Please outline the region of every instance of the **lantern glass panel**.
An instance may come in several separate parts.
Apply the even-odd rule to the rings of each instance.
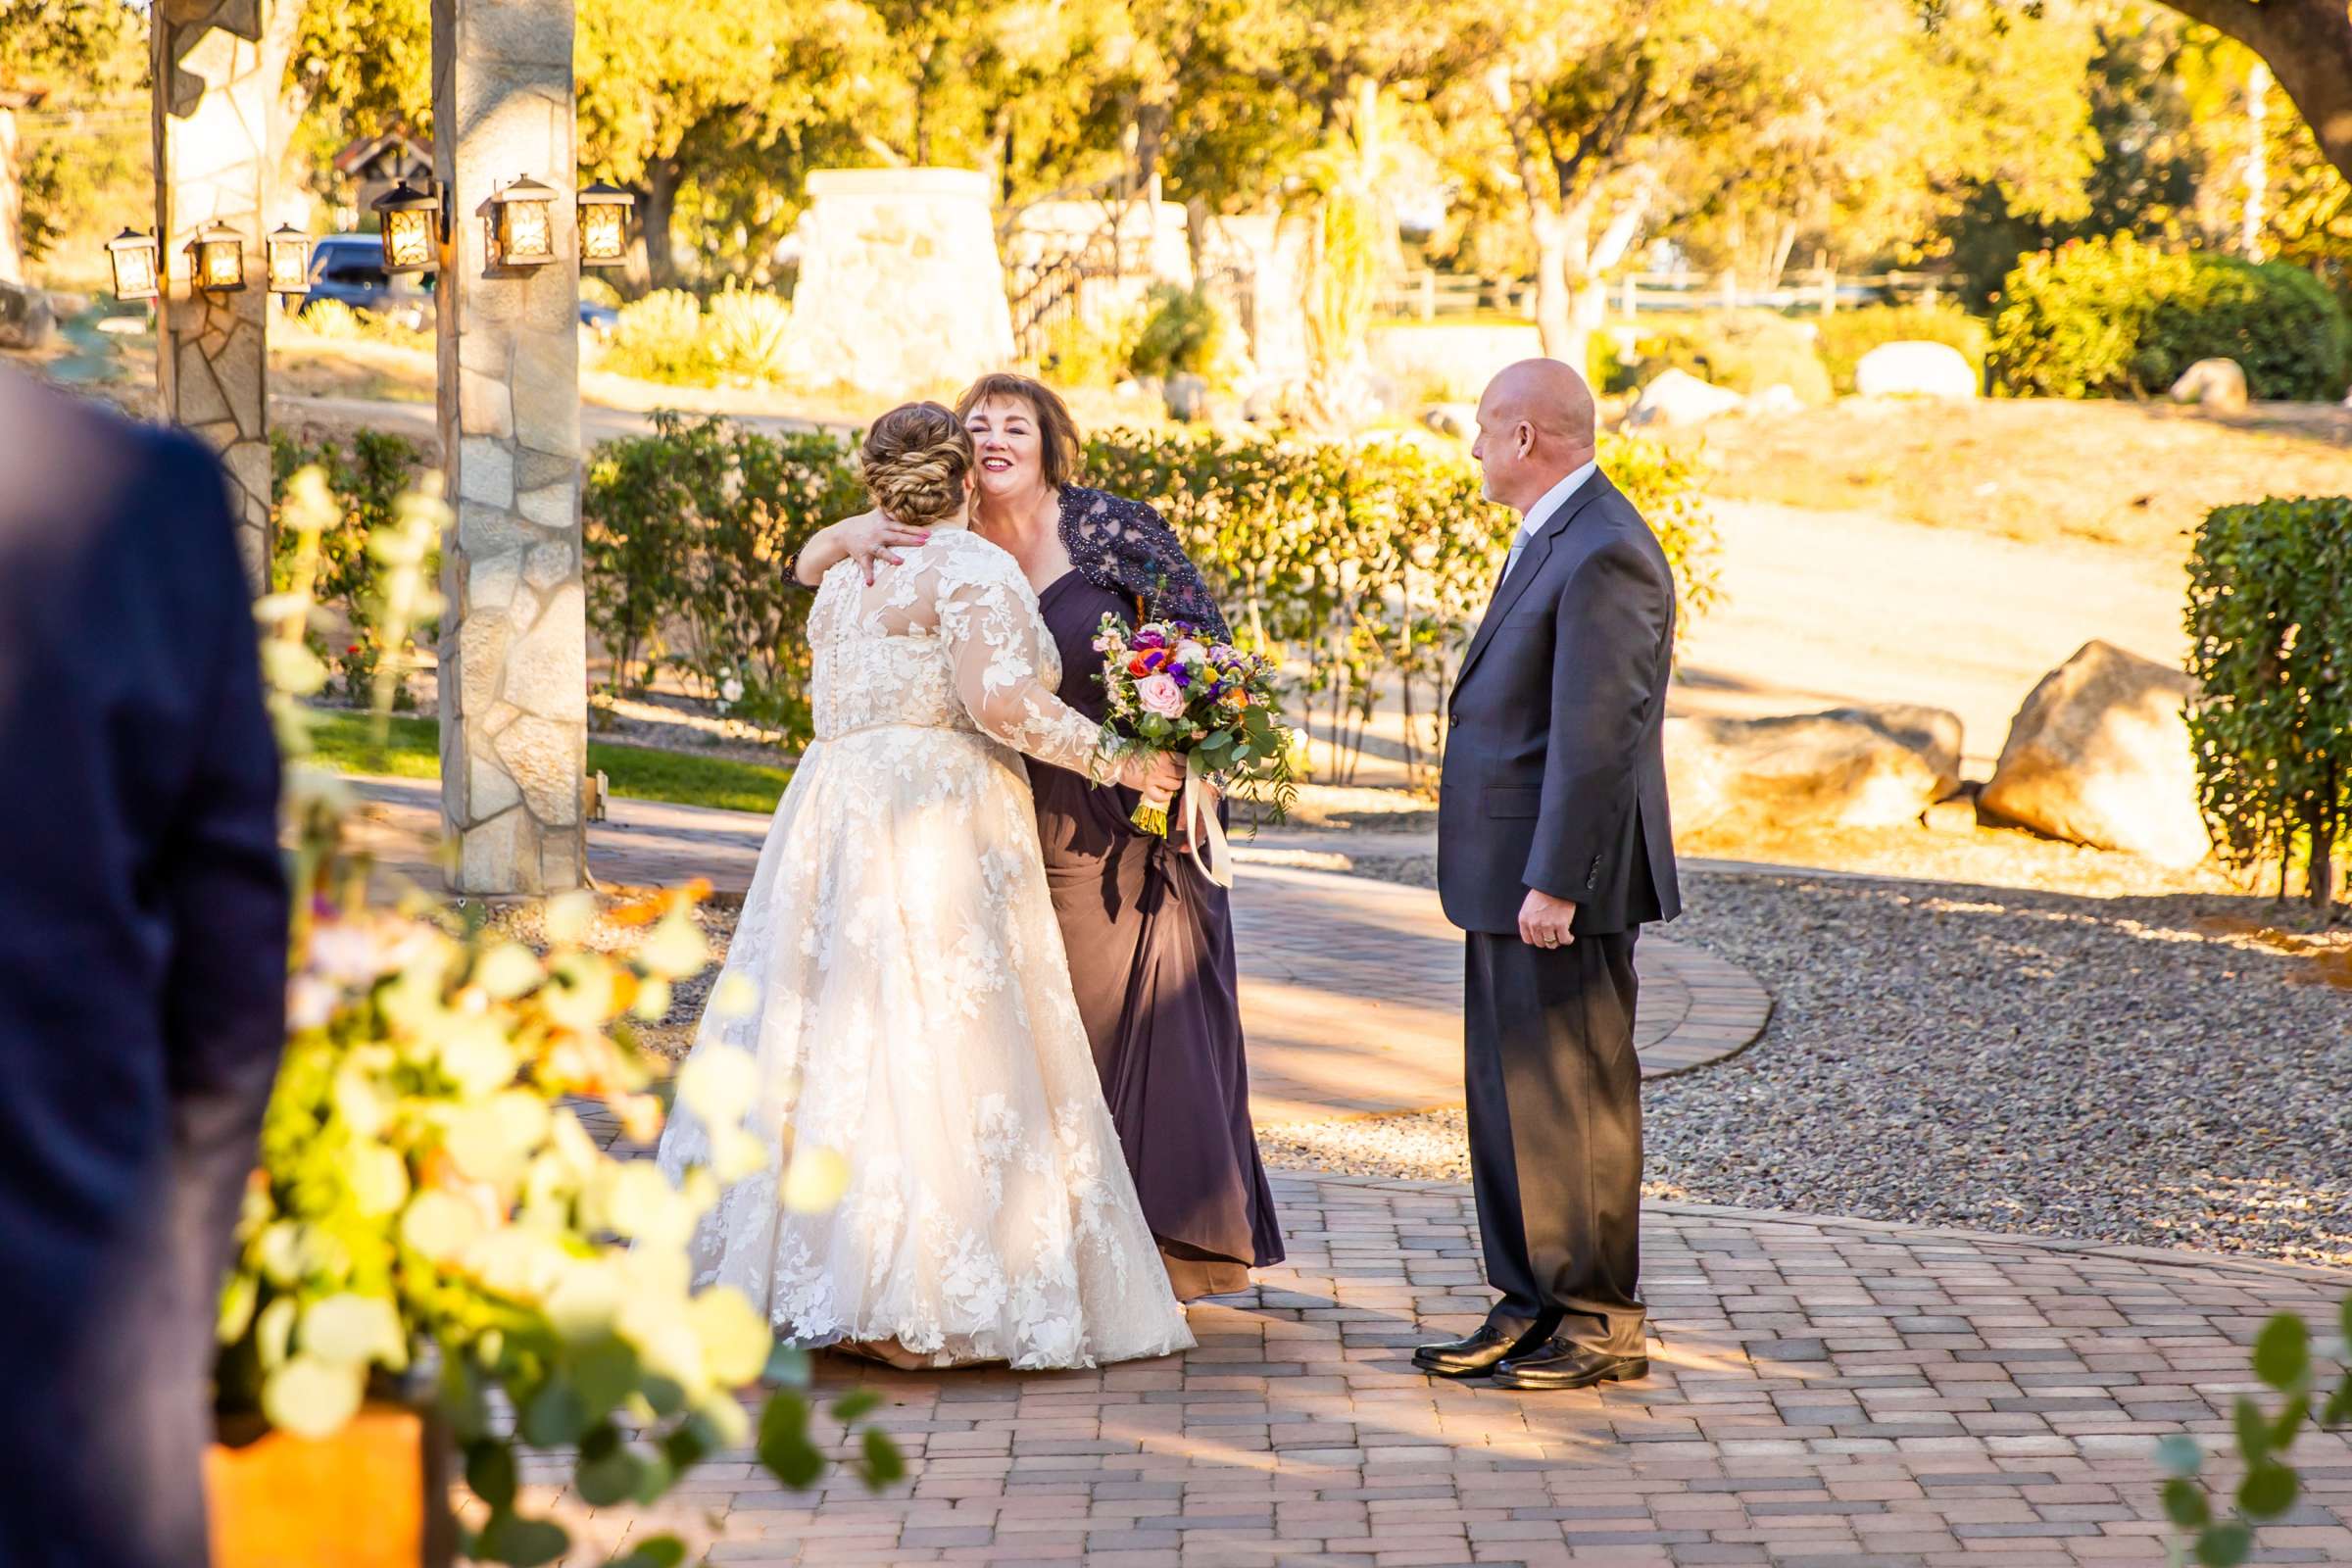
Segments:
[[[432,258],[431,212],[424,210],[386,212],[383,220],[383,246],[388,269],[396,270],[420,270],[429,266]]]
[[[127,237],[115,242],[110,247],[117,298],[124,300],[155,298],[157,291],[157,249],[153,238],[140,237],[134,242]]]
[[[225,290],[241,288],[243,284],[242,241],[233,239],[202,241],[198,247],[201,287],[210,290]]]
[[[623,259],[625,248],[625,210],[616,204],[584,205],[580,210],[583,261],[589,263],[616,263]]]
[[[288,236],[283,238],[272,236],[268,243],[269,285],[271,291],[283,294],[304,293],[308,291],[309,244],[307,237]]]
[[[499,203],[502,259],[509,264],[542,264],[553,259],[550,204],[544,200],[516,199]]]

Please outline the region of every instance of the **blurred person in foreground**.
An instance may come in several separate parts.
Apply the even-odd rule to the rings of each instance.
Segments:
[[[127,421],[0,370],[0,1383],[11,1398],[0,1432],[0,1560],[13,1568],[191,1568],[208,1560],[201,1465],[210,1431],[212,1331],[236,1210],[282,1043],[288,895],[276,843],[277,755],[263,700],[251,602],[220,466],[194,439]]]

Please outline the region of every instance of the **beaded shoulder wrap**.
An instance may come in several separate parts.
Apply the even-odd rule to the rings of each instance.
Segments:
[[[1061,492],[1059,525],[1062,542],[1075,567],[1097,586],[1142,603],[1146,619],[1182,619],[1222,639],[1230,636],[1228,625],[1197,568],[1185,554],[1172,528],[1151,505],[1089,488],[1066,485]]]

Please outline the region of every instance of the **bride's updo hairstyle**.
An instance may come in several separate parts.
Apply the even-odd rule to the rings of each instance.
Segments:
[[[914,527],[930,527],[956,516],[966,501],[968,482],[976,465],[974,447],[960,419],[951,410],[931,401],[906,404],[879,417],[868,430],[857,458],[859,474],[879,509],[896,521]]]

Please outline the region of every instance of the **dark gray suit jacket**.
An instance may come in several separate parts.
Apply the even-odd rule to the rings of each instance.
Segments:
[[[1680,911],[1661,742],[1675,617],[1674,583],[1664,553],[1636,508],[1604,474],[1597,471],[1537,525],[1516,568],[1499,588],[1465,655],[1451,699],[1441,787],[1439,887],[1446,917],[1467,931],[1515,934],[1520,906],[1530,887],[1578,903],[1575,932],[1602,935],[1672,917]]]
[[[254,623],[219,462],[188,435],[135,425],[0,371],[0,1376],[12,1416],[0,1429],[0,1562],[12,1568],[196,1568],[206,1557],[200,1480],[218,1295],[233,1223],[282,1043],[288,904],[275,832],[278,762],[262,697]]]

